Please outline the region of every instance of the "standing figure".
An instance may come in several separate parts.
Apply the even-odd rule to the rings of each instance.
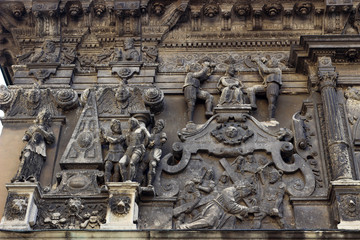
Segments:
[[[121,176],[123,181],[133,181],[135,178],[139,162],[141,162],[144,156],[145,151],[149,141],[150,134],[146,128],[141,126],[138,120],[132,117],[128,120],[129,126],[129,131],[126,137],[126,145],[128,146],[124,155],[120,160],[120,170]]]
[[[235,104],[243,104],[243,93],[242,91],[243,85],[239,80],[234,77],[235,73],[235,70],[233,66],[229,66],[226,71],[225,76],[221,77],[218,82],[217,87],[221,92],[221,94],[218,105],[223,105],[228,104],[226,105]]]
[[[201,90],[200,85],[201,82],[206,81],[213,72],[215,67],[215,65],[209,62],[204,62],[201,70],[197,72],[191,72],[187,73],[184,84],[183,89],[185,100],[186,100],[188,109],[187,108],[188,121],[193,123],[193,116],[196,102],[197,98],[205,100],[206,110],[205,114],[208,118],[213,115],[212,109],[213,105],[213,97],[208,91]]]
[[[258,64],[260,76],[263,78],[263,85],[256,85],[247,89],[247,90],[252,108],[256,109],[257,107],[256,102],[256,98],[255,94],[258,92],[266,92],[266,96],[268,101],[268,106],[269,116],[270,120],[275,120],[275,113],[277,101],[282,83],[282,71],[279,67],[279,63],[276,58],[272,58],[269,60],[263,57],[264,58],[253,60]]]
[[[283,217],[283,200],[286,189],[286,185],[282,180],[282,172],[273,167],[262,167],[260,170],[260,181],[264,184],[261,196],[259,200],[260,204],[260,212],[254,214],[254,226],[253,228],[257,229],[261,228],[262,220],[267,216],[274,218],[277,222],[280,228],[284,228],[285,223]]]
[[[110,182],[112,173],[113,171],[113,182],[119,182],[120,180],[120,168],[119,163],[120,159],[124,156],[124,152],[125,138],[122,134],[121,126],[121,122],[120,121],[116,119],[112,119],[110,124],[110,128],[112,132],[111,136],[102,135],[103,141],[104,142],[109,143],[109,150],[104,160],[105,162],[105,180],[106,182]]]
[[[162,148],[163,144],[167,141],[167,136],[165,132],[162,132],[165,126],[165,121],[161,119],[156,122],[151,134],[151,141],[149,145],[151,149],[149,159],[148,182],[147,186],[152,186],[152,183],[154,179],[154,177],[156,173],[156,168],[160,160],[162,153]]]
[[[46,109],[40,111],[35,121],[35,124],[29,127],[25,134],[22,140],[28,142],[24,148],[21,153],[20,161],[20,165],[18,170],[15,176],[12,180],[12,182],[20,182],[27,181],[34,182],[39,181],[41,171],[44,163],[46,159],[46,144],[51,144],[55,141],[55,137],[50,127],[51,116],[50,112]]]

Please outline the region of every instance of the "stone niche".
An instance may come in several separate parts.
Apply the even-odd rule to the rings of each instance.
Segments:
[[[359,230],[360,192],[359,150],[360,82],[359,62],[360,50],[358,1],[289,1],[267,2],[263,1],[137,0],[130,1],[110,0],[85,0],[19,1],[5,0],[0,2],[0,63],[8,86],[0,86],[0,109],[6,113],[1,120],[4,127],[0,140],[1,189],[0,196],[1,230],[30,231],[30,235],[15,235],[30,238],[39,230],[60,230],[93,230],[94,235],[101,237],[104,231],[120,238],[130,237],[125,230],[130,230],[140,238],[152,231],[152,239],[161,238],[188,239],[193,230],[203,230],[203,238],[210,238],[219,233],[204,230],[254,230],[269,237],[294,236],[334,237],[333,233],[352,237],[359,234],[342,230]],[[222,231],[222,238],[234,237],[230,231]],[[314,229],[325,229],[322,233],[315,234]],[[10,233],[1,233],[0,237],[8,237]],[[163,230],[190,230],[172,232]]]

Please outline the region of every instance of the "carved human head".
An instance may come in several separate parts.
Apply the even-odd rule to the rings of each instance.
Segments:
[[[100,0],[96,1],[94,3],[94,12],[96,16],[100,17],[105,13],[106,9],[106,7],[105,2],[104,2]]]
[[[160,16],[164,13],[165,9],[165,7],[163,3],[159,2],[155,2],[153,5],[153,6],[152,10],[155,15]]]
[[[80,2],[76,1],[70,4],[69,9],[68,11],[70,16],[74,18],[76,18],[80,16],[82,12],[82,7]]]
[[[225,170],[220,177],[219,181],[224,184],[228,182],[229,180],[229,175]]]
[[[240,195],[241,197],[245,197],[250,195],[256,192],[256,190],[253,184],[251,184],[247,179],[244,179],[240,180],[235,183],[235,187],[237,191]]]
[[[11,8],[13,16],[17,19],[21,19],[25,13],[26,11],[23,3],[17,2],[16,2],[12,4]]]
[[[191,193],[193,193],[195,190],[195,185],[194,181],[190,180],[186,182],[184,187],[186,192]]]
[[[124,102],[130,97],[130,93],[128,87],[125,86],[121,84],[117,90],[116,91],[115,96],[116,100],[120,102]]]
[[[56,47],[54,42],[49,40],[46,40],[44,43],[43,48],[45,52],[50,53],[54,53],[56,49]]]
[[[39,88],[39,86],[35,85],[34,86],[32,89],[26,91],[25,94],[26,97],[29,102],[34,104],[39,102],[41,97],[41,92]]]
[[[226,73],[231,76],[234,76],[235,74],[235,70],[234,66],[230,66],[226,69]]]
[[[271,68],[275,68],[279,66],[279,60],[277,58],[273,57],[271,57],[271,59],[267,62],[267,66]]]
[[[113,133],[120,134],[122,133],[121,126],[121,121],[117,119],[112,119],[110,125],[110,127]]]
[[[214,178],[214,170],[211,168],[207,170],[205,174],[205,177],[203,177],[207,180],[213,180]]]
[[[133,130],[139,127],[140,126],[139,122],[136,118],[132,117],[128,120],[130,130]]]
[[[278,171],[277,169],[273,168],[269,171],[269,183],[273,184],[274,183],[278,181],[281,177],[282,175],[282,171]]]
[[[164,129],[165,125],[165,121],[163,119],[159,119],[158,122],[157,120],[153,129],[155,133],[159,133],[160,132]]]
[[[236,127],[232,126],[228,126],[230,127],[227,127],[225,131],[225,135],[230,138],[234,138],[238,136],[239,131]]]
[[[134,49],[134,40],[135,42],[134,38],[126,38],[124,41],[124,48],[125,50]]]

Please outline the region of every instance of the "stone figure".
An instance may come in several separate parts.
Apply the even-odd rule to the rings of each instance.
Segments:
[[[215,175],[213,169],[203,169],[205,170],[202,178],[200,179],[195,179],[196,183],[198,183],[198,184],[197,188],[201,191],[207,194],[211,193],[215,188],[215,183],[214,179]]]
[[[233,66],[229,66],[226,71],[225,76],[221,77],[218,82],[217,87],[221,92],[221,94],[218,105],[228,105],[239,104],[243,104],[243,91],[242,93],[243,84],[239,80],[234,77],[235,73],[235,70]]]
[[[31,62],[34,63],[42,63],[57,62],[58,60],[58,54],[55,53],[56,49],[55,43],[53,41],[47,40],[46,40],[43,45],[41,51],[33,56],[32,55]]]
[[[188,107],[187,111],[188,121],[193,123],[193,116],[195,108],[196,100],[198,99],[205,100],[206,111],[205,114],[208,118],[213,115],[212,109],[213,105],[213,97],[208,91],[201,90],[200,86],[201,82],[206,81],[213,72],[215,67],[215,64],[205,61],[202,65],[202,69],[197,72],[191,72],[187,73],[184,84],[183,89],[185,99]]]
[[[350,122],[353,126],[359,118],[360,116],[360,92],[358,89],[354,88],[348,87],[345,92],[345,98],[347,99],[346,103],[348,116],[349,123]]]
[[[154,177],[156,173],[156,168],[159,162],[162,155],[162,148],[163,144],[167,141],[167,136],[165,132],[162,132],[165,126],[165,121],[161,119],[155,123],[155,125],[152,130],[151,137],[151,141],[149,145],[150,149],[151,148],[149,156],[148,182],[147,185],[152,187],[152,183],[154,179]]]
[[[121,126],[121,122],[116,119],[112,119],[110,124],[110,128],[112,132],[112,136],[107,136],[102,133],[102,139],[104,143],[109,143],[109,150],[104,160],[105,164],[105,181],[110,183],[112,172],[113,176],[112,182],[120,182],[120,168],[119,163],[120,159],[124,156],[124,152],[125,138],[122,134]]]
[[[28,142],[22,151],[20,159],[20,165],[18,170],[15,176],[12,180],[12,182],[20,182],[27,181],[34,182],[39,181],[41,171],[44,163],[46,159],[46,144],[51,144],[55,141],[55,136],[50,128],[51,116],[50,112],[45,109],[40,111],[36,118],[34,125],[30,126],[28,130],[27,130],[22,140]]]
[[[225,171],[221,174],[221,175],[218,182],[216,186],[216,191],[219,192],[220,192],[226,188],[230,187],[231,186],[231,182],[229,174]]]
[[[195,182],[192,180],[190,180],[185,183],[184,190],[180,192],[177,203],[177,207],[174,210],[174,216],[176,219],[175,224],[177,228],[186,222],[191,221],[194,217],[198,215],[199,212],[195,209],[201,199],[201,195],[200,191],[196,188]]]
[[[266,96],[268,101],[268,106],[269,116],[270,120],[275,120],[275,113],[277,101],[282,83],[282,71],[279,66],[279,63],[277,59],[273,57],[269,60],[264,57],[263,58],[254,60],[258,66],[260,75],[263,79],[262,85],[256,85],[249,88],[247,90],[250,100],[251,107],[255,109],[257,108],[256,101],[256,93],[262,92],[266,92]]]
[[[126,135],[126,145],[128,146],[124,155],[120,160],[120,170],[121,176],[123,181],[134,181],[136,174],[138,165],[142,160],[144,156],[145,150],[151,136],[147,129],[145,127],[141,126],[138,120],[132,117],[128,120],[129,126],[129,131]]]
[[[256,206],[252,207],[248,207],[242,204],[241,203],[245,197],[249,196],[254,193],[255,189],[247,180],[240,180],[233,186],[226,188],[219,193],[217,197],[208,203],[202,212],[200,217],[192,222],[179,225],[179,229],[212,229],[233,228],[235,223],[236,218],[241,220],[245,217],[250,213],[254,213],[259,211],[259,208]]]
[[[135,49],[134,44],[134,39],[132,38],[126,38],[124,42],[124,59],[127,61],[140,61],[140,56],[139,52]]]
[[[283,212],[282,205],[286,187],[285,183],[282,180],[282,172],[271,166],[266,165],[259,169],[260,181],[264,184],[262,188],[263,188],[262,194],[258,200],[260,207],[260,211],[254,214],[254,224],[253,228],[257,229],[261,228],[261,224],[263,219],[267,216],[269,216],[276,219],[277,223],[279,224],[280,228],[284,228]]]

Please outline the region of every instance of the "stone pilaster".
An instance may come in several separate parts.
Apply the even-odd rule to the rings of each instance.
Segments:
[[[5,210],[3,217],[0,224],[0,229],[17,230],[31,230],[36,221],[37,213],[38,210],[35,204],[34,195],[39,184],[36,183],[23,182],[25,183],[15,183],[7,184],[6,187],[8,191],[8,195],[6,203]]]
[[[318,61],[318,75],[320,88],[324,111],[324,115],[326,126],[327,147],[329,152],[332,175],[332,180],[345,179],[353,179],[350,159],[350,153],[349,144],[346,139],[345,134],[345,129],[341,117],[336,89],[336,82],[338,75],[333,66],[330,57],[320,57]]]
[[[106,219],[106,224],[101,225],[101,229],[137,229],[138,210],[138,206],[136,202],[136,199],[138,192],[139,183],[133,182],[108,182],[107,186],[109,190],[109,202]]]

